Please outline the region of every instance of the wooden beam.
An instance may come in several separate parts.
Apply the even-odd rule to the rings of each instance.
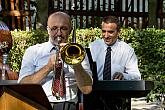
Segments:
[[[2,11],[2,15],[5,16],[24,16],[22,17],[27,16],[32,16],[34,12],[34,10],[23,10],[17,11],[19,10],[14,10],[12,11]]]
[[[100,11],[99,15],[98,12],[99,11],[94,10],[90,10],[88,11],[84,10],[78,11],[80,10],[66,10],[70,15],[77,16],[85,16],[83,15],[88,16],[98,16],[98,17],[102,16],[100,17],[105,16],[111,15],[115,16],[130,17],[134,16],[135,17],[148,17],[148,12],[137,12],[139,13],[135,12],[119,12],[117,13],[113,11]]]

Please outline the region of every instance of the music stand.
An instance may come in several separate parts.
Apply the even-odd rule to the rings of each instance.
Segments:
[[[134,81],[136,80],[125,80],[119,81],[111,80],[107,81],[109,80],[105,81],[99,81],[93,84],[93,90],[91,94],[87,95],[83,95],[84,109],[85,110],[89,110],[93,108],[91,107],[97,106],[98,103],[95,101],[100,100],[100,96],[102,99],[102,95],[104,97],[112,98],[114,97],[121,98],[125,98],[129,99],[133,98],[144,97],[153,89],[154,85],[153,81],[148,81],[140,80]],[[130,100],[127,104],[127,110],[131,110],[131,102]]]
[[[0,108],[4,106],[4,104],[6,105],[5,108],[9,108],[7,110],[10,108],[12,109],[23,110],[29,109],[32,110],[42,109],[43,110],[52,110],[52,108],[41,85],[37,84],[18,84],[17,81],[13,80],[0,80]]]
[[[86,95],[83,95],[83,102],[84,110],[90,110],[94,108],[91,108],[98,105],[96,104],[100,104],[96,102],[98,99],[98,97],[103,97],[101,96],[108,97],[121,97],[128,98],[128,102],[126,106],[127,106],[128,110],[131,110],[131,98],[136,97],[143,97],[147,95],[151,90],[152,88],[153,90],[154,85],[153,81],[146,81],[142,80],[134,81],[130,81],[126,80],[118,81],[110,80],[112,81],[98,81],[97,70],[96,62],[93,61],[90,50],[89,48],[85,48],[89,60],[91,71],[92,69],[93,77],[93,90],[90,94]]]

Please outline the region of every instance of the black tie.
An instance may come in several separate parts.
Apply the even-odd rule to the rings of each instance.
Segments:
[[[104,66],[103,75],[103,80],[111,80],[111,47],[108,47],[107,49],[107,53],[106,54]]]

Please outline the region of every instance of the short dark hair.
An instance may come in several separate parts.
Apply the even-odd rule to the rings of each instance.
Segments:
[[[102,24],[105,23],[115,23],[117,26],[118,31],[120,28],[120,23],[118,18],[114,16],[107,16],[103,18],[102,23]]]

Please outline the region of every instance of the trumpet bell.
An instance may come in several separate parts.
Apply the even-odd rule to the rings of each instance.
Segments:
[[[74,65],[80,63],[84,60],[86,53],[84,49],[80,44],[74,43],[70,43],[66,45],[61,49],[60,53],[61,51],[61,57],[64,62],[70,65]]]

